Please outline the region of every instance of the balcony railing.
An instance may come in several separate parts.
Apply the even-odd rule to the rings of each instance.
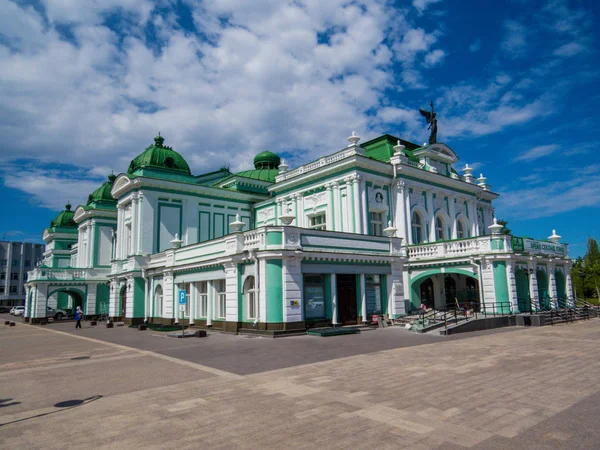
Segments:
[[[63,281],[101,279],[105,277],[109,273],[108,269],[100,269],[96,268],[92,269],[70,268],[50,268],[38,267],[28,272],[27,277],[27,282],[36,281]]]
[[[408,246],[408,255],[409,261],[416,261],[433,259],[454,258],[468,256],[472,256],[485,253],[501,253],[512,252],[510,236],[494,237],[494,244],[492,244],[492,236],[483,236],[475,238],[427,243]]]

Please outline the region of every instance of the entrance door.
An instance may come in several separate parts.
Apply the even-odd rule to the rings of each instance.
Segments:
[[[121,318],[124,320],[126,316],[127,293],[127,288],[128,287],[124,286],[121,291],[120,300],[120,308]]]
[[[337,274],[338,318],[338,322],[342,324],[357,324],[357,308],[356,285],[356,275],[350,274]]]
[[[425,307],[430,308],[434,308],[434,299],[433,286],[433,282],[431,278],[428,278],[420,284],[420,293],[421,303],[425,305]]]
[[[446,276],[445,281],[445,295],[446,309],[456,307],[457,301],[458,303],[457,296],[456,281],[450,276]]]

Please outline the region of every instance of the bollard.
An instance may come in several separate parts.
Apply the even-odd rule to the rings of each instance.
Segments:
[[[197,338],[207,337],[207,333],[206,330],[197,330],[195,334]]]
[[[106,324],[106,328],[112,328],[114,327],[114,323],[112,322],[107,322]]]
[[[5,325],[10,325],[11,322],[9,320],[5,320],[5,324],[4,322]]]
[[[144,324],[139,324],[138,326],[138,330],[141,331],[143,331],[147,329],[147,326]]]
[[[91,326],[95,326],[97,325],[97,321],[91,321],[90,324]]]
[[[16,323],[14,322],[10,322],[10,327],[16,326]]]

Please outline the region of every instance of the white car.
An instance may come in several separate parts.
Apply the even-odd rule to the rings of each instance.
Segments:
[[[22,316],[24,315],[25,307],[23,306],[14,306],[9,313],[15,316]]]
[[[67,317],[67,312],[61,309],[58,309],[47,306],[47,311],[46,316],[48,317],[52,317],[55,319],[60,320]]]

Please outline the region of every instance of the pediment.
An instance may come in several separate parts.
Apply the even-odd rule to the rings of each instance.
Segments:
[[[417,149],[413,152],[416,157],[420,157],[424,156],[429,158],[451,164],[457,162],[459,158],[453,150],[445,144],[441,143],[435,143]]]
[[[130,187],[133,183],[131,179],[125,174],[120,174],[116,179],[113,184],[113,186],[111,190],[111,194],[113,197],[118,199],[124,192],[128,191]]]

